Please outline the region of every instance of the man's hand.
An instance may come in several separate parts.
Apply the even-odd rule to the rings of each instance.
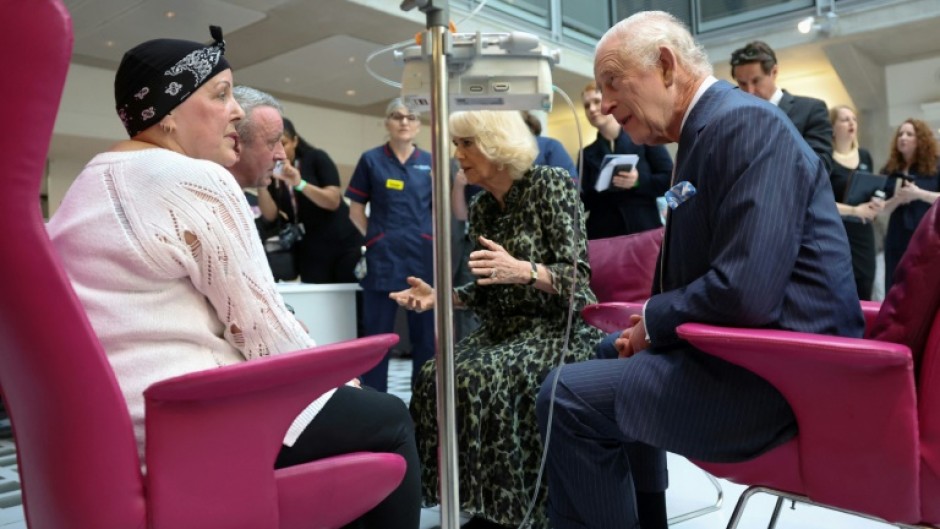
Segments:
[[[620,358],[628,358],[644,350],[650,345],[646,338],[646,332],[644,323],[640,315],[631,315],[630,318],[631,327],[627,328],[615,342],[614,344]]]

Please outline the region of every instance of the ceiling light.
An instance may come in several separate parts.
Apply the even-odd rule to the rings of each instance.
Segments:
[[[799,32],[803,34],[807,34],[812,31],[815,20],[813,16],[810,16],[803,19],[798,23],[797,28]]]
[[[167,11],[165,14],[166,18],[171,19],[175,17],[176,15],[177,14],[173,11]]]
[[[106,46],[110,48],[115,46],[115,42],[112,40],[107,40],[105,43]]]
[[[284,80],[285,83],[291,83],[292,80],[291,77],[285,77]]]
[[[345,92],[347,96],[352,97],[356,95],[356,91],[352,89],[350,89]]]
[[[351,56],[348,58],[348,62],[350,63],[354,63],[356,61],[356,57],[355,56]]]
[[[798,31],[802,34],[808,34],[815,31],[824,36],[830,36],[836,31],[838,19],[838,15],[833,11],[830,10],[823,15],[811,16],[802,19],[797,25]]]

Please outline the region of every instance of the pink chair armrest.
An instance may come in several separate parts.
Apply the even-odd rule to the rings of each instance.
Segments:
[[[210,508],[224,508],[225,516],[216,511],[212,520],[231,520],[229,527],[265,527],[278,518],[274,463],[289,425],[303,408],[324,392],[344,383],[375,365],[398,340],[397,335],[387,334],[338,343],[185,375],[154,384],[144,392],[146,408],[146,455],[152,524],[156,528],[200,527],[200,513]]]
[[[585,322],[605,332],[612,332],[625,329],[630,326],[629,317],[632,315],[642,315],[643,304],[634,302],[605,302],[586,306],[582,311],[582,317]]]
[[[280,507],[280,528],[309,528],[313,519],[317,527],[342,527],[379,503],[402,481],[406,468],[405,459],[398,454],[384,453],[355,453],[316,461],[303,465],[284,468],[277,471],[278,495]]]
[[[865,320],[865,336],[868,337],[874,322],[880,311],[882,303],[875,301],[861,301],[862,312]]]
[[[322,387],[315,395],[343,384],[377,364],[388,350],[398,342],[399,338],[394,334],[383,334],[314,347],[310,349],[281,354],[216,369],[192,373],[155,383],[145,391],[145,396],[149,401],[158,402],[206,400],[231,397],[240,393],[246,394],[300,381],[309,384],[313,382]]]
[[[797,418],[801,469],[807,495],[817,501],[877,514],[904,512],[916,517],[919,504],[916,489],[919,456],[916,393],[911,352],[906,346],[885,342],[773,330],[726,328],[691,323],[678,326],[678,334],[698,349],[748,369],[774,385],[791,405]]]

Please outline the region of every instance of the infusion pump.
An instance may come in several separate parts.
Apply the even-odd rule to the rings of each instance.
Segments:
[[[521,32],[503,33],[476,33],[446,33],[445,52],[448,57],[448,89],[450,110],[537,110],[550,111],[552,106],[552,84],[551,67],[559,62],[560,50],[545,48],[535,35]],[[402,98],[408,104],[418,110],[430,109],[430,97],[432,86],[428,38],[423,38],[423,43],[395,51],[396,60],[403,61]]]

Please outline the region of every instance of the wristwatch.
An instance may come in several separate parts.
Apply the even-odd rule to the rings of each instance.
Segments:
[[[530,261],[531,267],[531,274],[530,279],[527,284],[530,286],[535,284],[539,277],[537,266],[533,260],[531,263]]]

